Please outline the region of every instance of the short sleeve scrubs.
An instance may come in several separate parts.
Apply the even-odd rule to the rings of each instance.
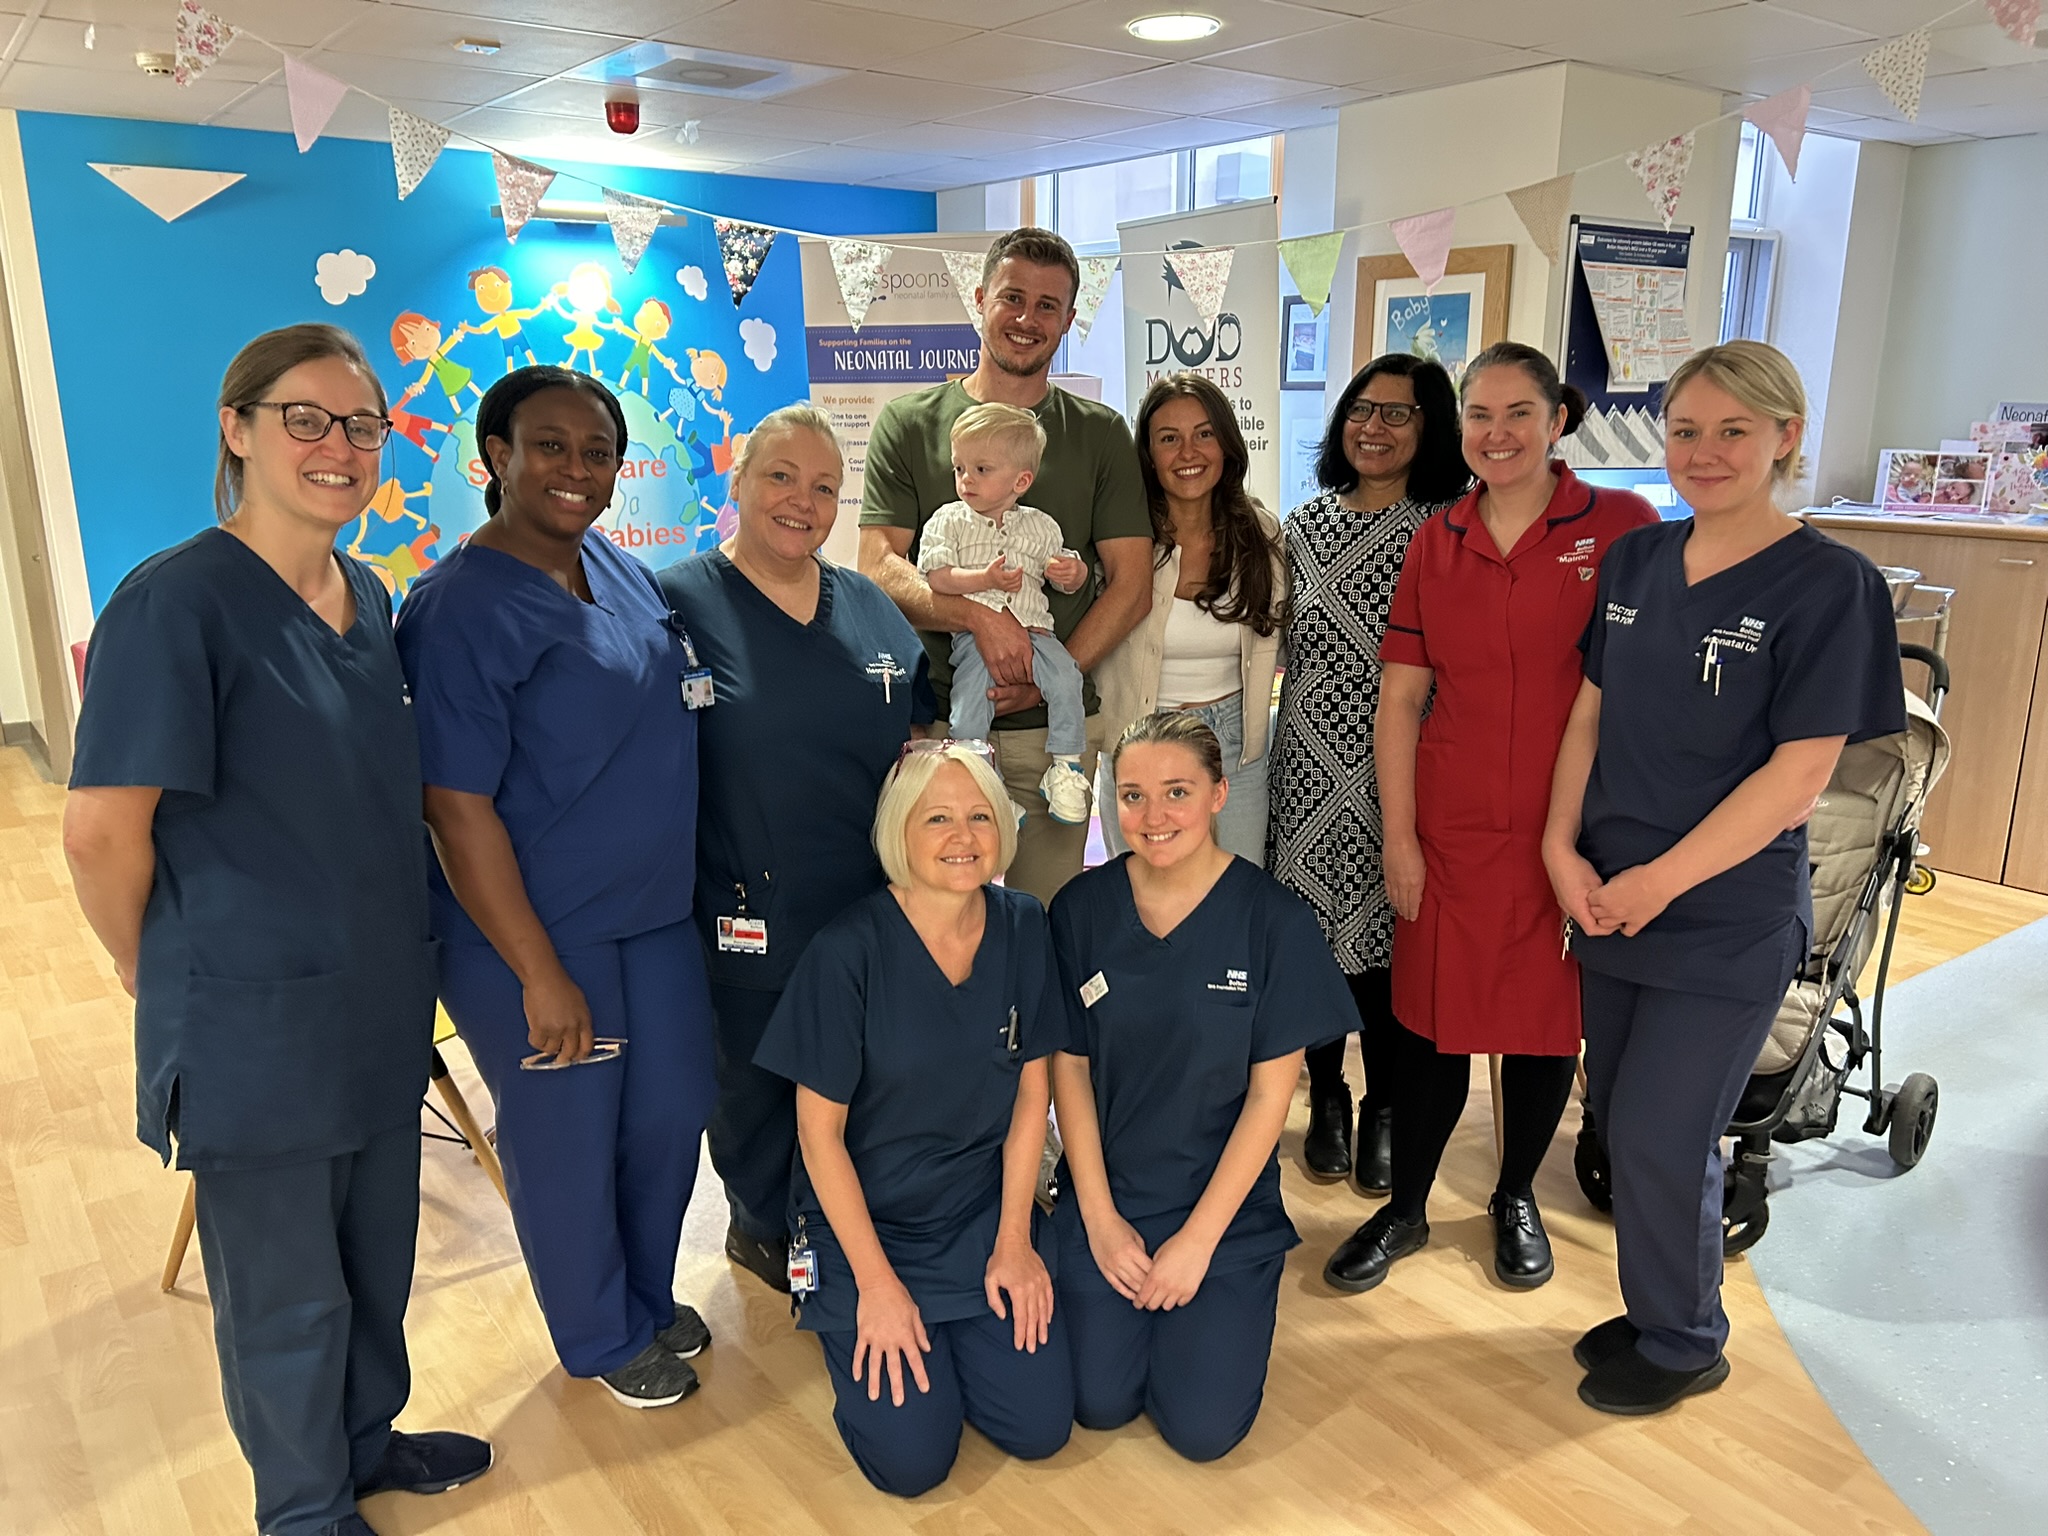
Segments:
[[[1125,855],[1070,880],[1053,901],[1051,919],[1069,1025],[1064,1051],[1088,1058],[1110,1189],[1119,1213],[1153,1250],[1180,1229],[1205,1191],[1243,1109],[1253,1066],[1358,1029],[1357,1007],[1309,907],[1255,864],[1236,858],[1193,912],[1164,939],[1146,929],[1133,898]],[[1217,1246],[1210,1267],[1215,1274],[1249,1267],[1290,1250],[1300,1240],[1282,1205],[1277,1154],[1269,1160]],[[1086,1256],[1089,1251],[1077,1201],[1067,1197],[1055,1210],[1062,1252]],[[1062,1284],[1109,1288],[1094,1264],[1078,1258],[1062,1272]]]
[[[139,565],[110,597],[92,635],[71,786],[151,786],[163,790],[152,826],[157,866],[143,921],[137,980],[138,1136],[160,1154],[194,1170],[228,1170],[343,1155],[416,1118],[431,1053],[434,971],[428,928],[416,737],[380,582],[358,562],[338,556],[357,609],[348,631],[337,634],[253,551],[230,533],[213,528]]]
[[[1653,860],[1674,846],[1788,741],[1841,735],[1853,742],[1902,731],[1906,724],[1896,628],[1888,588],[1867,558],[1805,526],[1747,559],[1688,587],[1683,556],[1693,526],[1689,519],[1643,530],[1618,543],[1601,570],[1598,605],[1586,632],[1585,676],[1602,689],[1599,744],[1584,803],[1580,849],[1604,878]],[[1804,826],[1782,833],[1747,860],[1684,893],[1634,937],[1574,935],[1573,951],[1587,968],[1637,983],[1725,997],[1768,1001],[1781,986],[1786,929],[1796,919],[1801,953],[1812,926],[1806,832]]]
[[[1010,1128],[1022,1065],[1058,1049],[1065,1029],[1044,910],[1027,894],[988,886],[984,935],[970,975],[957,986],[947,981],[889,889],[874,890],[815,936],[790,978],[755,1059],[758,1065],[848,1108],[844,1140],[884,1252],[930,1325],[987,1313],[983,1276],[999,1223],[1003,1145]],[[858,1287],[801,1165],[792,1184],[791,1205],[819,1259],[819,1289],[801,1305],[801,1327],[827,1333],[855,1328]]]

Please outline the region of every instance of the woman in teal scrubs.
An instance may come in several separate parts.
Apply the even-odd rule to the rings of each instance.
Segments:
[[[221,523],[139,565],[107,601],[91,641],[63,839],[83,910],[136,1003],[139,1139],[195,1176],[198,1221],[228,1415],[254,1477],[258,1528],[278,1536],[365,1536],[355,1500],[384,1489],[441,1492],[488,1470],[490,1446],[469,1436],[394,1432],[411,1385],[402,1323],[413,1270],[418,1207],[419,1113],[432,1047],[435,967],[428,927],[417,744],[381,581],[333,548],[379,484],[379,451],[389,431],[383,392],[356,340],[330,325],[299,325],[258,337],[239,353],[222,381],[216,504]]]

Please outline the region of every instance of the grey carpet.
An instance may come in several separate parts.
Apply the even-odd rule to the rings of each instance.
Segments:
[[[1938,1078],[1941,1110],[1925,1158],[1911,1173],[1898,1172],[1880,1139],[1862,1134],[1863,1102],[1845,1097],[1840,1127],[1832,1138],[1776,1150],[1771,1225],[1749,1257],[1774,1312],[1805,1366],[1871,1462],[1935,1534],[2048,1530],[2048,920],[2042,920],[1897,986],[1887,1005],[1885,1075],[1894,1084],[1916,1070]]]

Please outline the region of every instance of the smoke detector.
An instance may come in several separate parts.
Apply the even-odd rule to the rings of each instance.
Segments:
[[[162,52],[140,51],[134,55],[135,64],[142,72],[153,77],[168,77],[174,74],[175,62],[173,54]]]

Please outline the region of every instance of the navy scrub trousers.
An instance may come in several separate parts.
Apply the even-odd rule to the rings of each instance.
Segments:
[[[773,1247],[785,1243],[791,1172],[797,1149],[794,1084],[756,1065],[754,1058],[783,992],[715,982],[709,987],[715,1021],[715,1052],[718,1093],[707,1126],[708,1147],[726,1192],[732,1224],[751,1239]]]

